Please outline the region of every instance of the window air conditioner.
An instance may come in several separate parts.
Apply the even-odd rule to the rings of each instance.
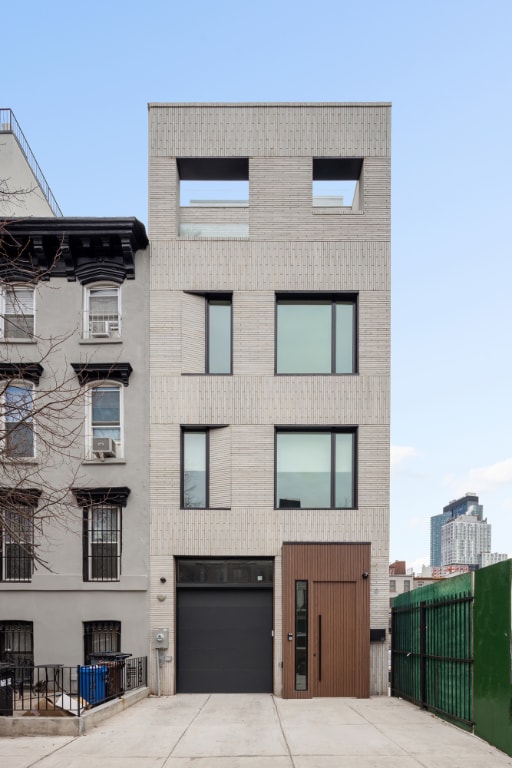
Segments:
[[[112,458],[116,456],[116,445],[115,441],[111,438],[93,438],[92,453],[96,456],[103,458]]]
[[[91,337],[96,338],[108,338],[110,335],[110,329],[108,321],[100,320],[102,321],[95,320],[91,320],[90,325],[90,333]]]

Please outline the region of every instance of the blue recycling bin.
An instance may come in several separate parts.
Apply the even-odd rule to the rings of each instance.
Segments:
[[[105,700],[106,696],[106,680],[107,670],[105,666],[99,665],[89,665],[80,667],[80,697],[85,700],[90,704],[95,704]]]

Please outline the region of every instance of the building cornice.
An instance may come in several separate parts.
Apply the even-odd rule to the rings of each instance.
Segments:
[[[0,222],[0,246],[2,258],[0,262],[0,280],[7,282],[36,282],[54,277],[61,277],[84,284],[105,280],[121,284],[126,279],[135,279],[135,254],[138,250],[146,248],[149,243],[144,225],[137,218],[74,218],[33,217],[29,218]]]

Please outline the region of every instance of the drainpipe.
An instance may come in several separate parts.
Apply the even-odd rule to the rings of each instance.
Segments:
[[[157,648],[155,649],[156,653],[156,666],[157,688],[157,696],[159,697],[161,696],[160,677],[160,650],[161,649]]]

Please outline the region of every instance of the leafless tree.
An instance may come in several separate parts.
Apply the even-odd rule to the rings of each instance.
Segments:
[[[12,248],[8,222],[0,222],[0,259],[3,275],[14,274],[18,276],[17,282],[7,281],[0,285],[2,293],[0,359],[0,554],[6,561],[4,565],[16,581],[30,576],[34,564],[49,568],[44,553],[49,530],[55,525],[68,527],[76,508],[71,490],[77,483],[82,461],[82,443],[84,388],[71,368],[63,363],[66,342],[80,329],[68,328],[58,337],[35,332],[34,319],[28,296],[39,291],[43,283],[49,291],[51,272],[61,253],[56,253],[54,262],[43,269],[34,269],[27,248]],[[58,287],[54,300],[58,311]]]

